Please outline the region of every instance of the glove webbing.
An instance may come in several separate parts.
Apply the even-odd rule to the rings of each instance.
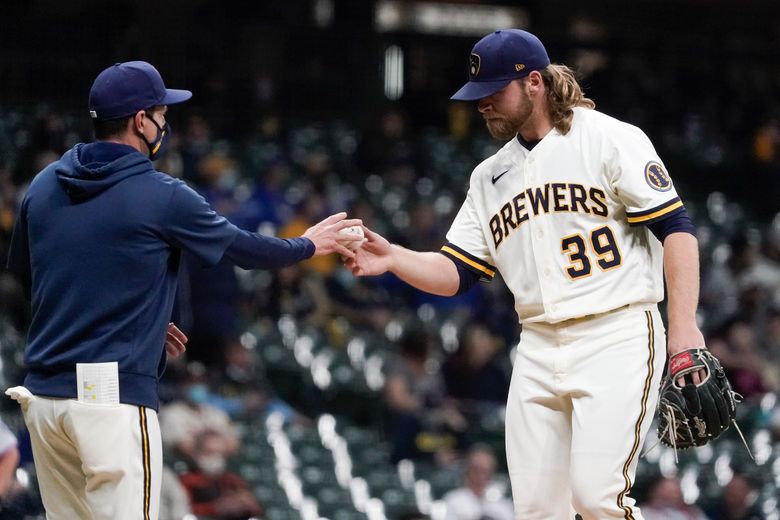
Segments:
[[[671,412],[670,407],[666,406],[663,411],[666,418],[666,426],[659,436],[658,440],[647,450],[639,458],[645,457],[661,443],[661,437],[665,436],[670,429],[675,432],[678,431],[675,414]],[[731,423],[735,428],[738,433],[749,456],[755,463],[755,459],[751,451],[741,430],[735,420],[732,419]],[[677,435],[671,436],[670,437],[674,451],[675,464],[679,463],[677,452],[676,439]],[[738,403],[742,402],[743,396],[736,392],[732,391],[731,394],[733,399]],[[693,435],[687,420],[683,419],[683,424],[689,436]]]

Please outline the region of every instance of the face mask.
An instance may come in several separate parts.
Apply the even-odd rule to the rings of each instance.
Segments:
[[[202,472],[209,476],[215,476],[224,472],[226,463],[224,458],[219,455],[205,455],[207,456],[202,456],[197,459],[197,463]]]
[[[217,182],[217,186],[221,189],[227,191],[234,189],[238,183],[238,176],[235,170],[229,169],[231,170],[224,171],[220,177]]]
[[[146,115],[156,127],[158,131],[157,136],[153,142],[148,142],[142,134],[141,137],[147,146],[149,151],[148,155],[149,159],[153,161],[159,158],[166,152],[172,131],[170,126],[167,122],[161,127],[152,117],[147,111]]]
[[[188,388],[187,393],[187,397],[192,403],[201,404],[205,403],[208,399],[209,395],[209,390],[205,385],[199,384],[193,384]]]

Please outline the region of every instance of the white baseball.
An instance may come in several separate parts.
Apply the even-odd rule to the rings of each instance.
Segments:
[[[363,230],[361,226],[349,226],[351,227],[343,228],[338,233],[345,236],[345,240],[340,241],[342,245],[353,251],[357,249],[366,241]]]

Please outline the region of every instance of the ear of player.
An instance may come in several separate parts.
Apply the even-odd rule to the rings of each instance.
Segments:
[[[687,349],[671,357],[669,361],[669,371],[662,381],[658,409],[658,435],[660,442],[677,450],[704,445],[718,437],[733,424],[737,430],[746,448],[750,452],[741,431],[735,421],[736,413],[736,404],[741,400],[741,396],[734,392],[719,361],[705,348]],[[699,384],[689,383],[681,387],[675,382],[680,378],[703,369],[706,374]]]

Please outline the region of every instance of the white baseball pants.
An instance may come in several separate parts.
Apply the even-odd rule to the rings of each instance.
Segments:
[[[508,398],[506,421],[506,449],[517,520],[572,520],[576,511],[586,520],[615,518],[641,520],[642,516],[629,492],[633,483],[639,455],[655,411],[666,354],[665,332],[657,306],[632,306],[603,314],[552,324],[525,323],[515,361]]]
[[[148,408],[125,404],[88,404],[72,399],[50,398],[33,395],[25,387],[15,387],[6,392],[20,403],[31,438],[34,460],[47,520],[93,519],[98,520],[158,520],[160,484],[162,468],[162,452],[159,425],[156,412]]]

